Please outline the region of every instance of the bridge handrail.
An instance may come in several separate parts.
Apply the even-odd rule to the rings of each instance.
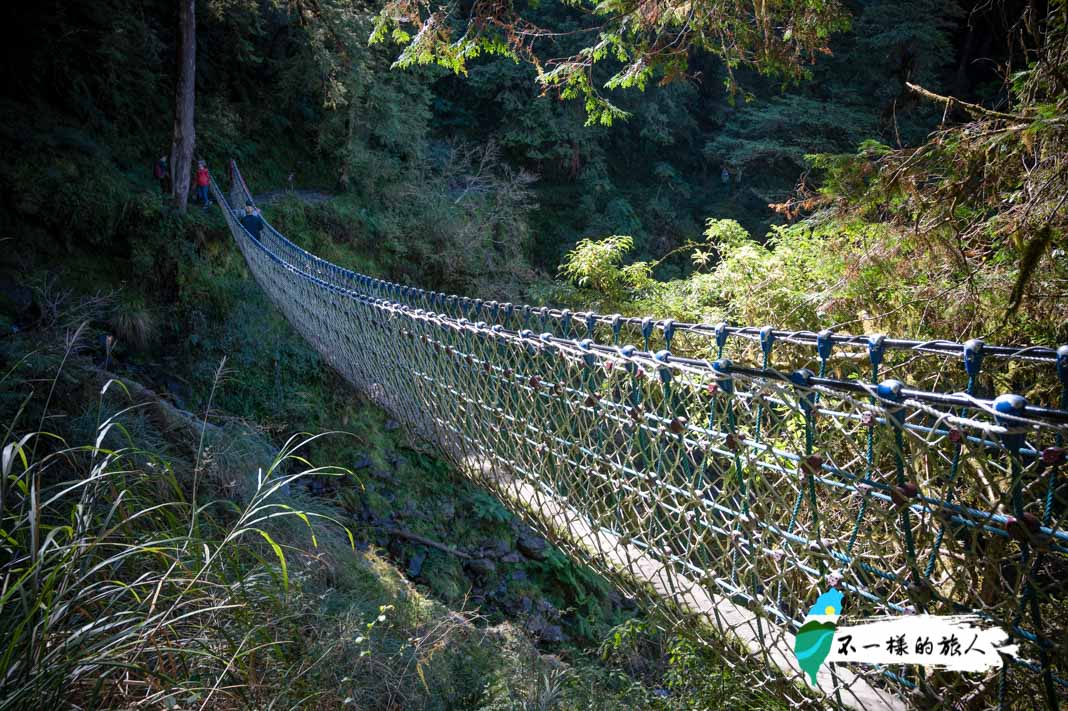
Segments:
[[[859,347],[866,350],[897,350],[934,355],[963,357],[978,350],[982,357],[1029,361],[1054,364],[1062,380],[1068,381],[1068,344],[1057,347],[988,344],[977,338],[961,342],[941,339],[923,340],[890,337],[883,334],[846,334],[827,329],[819,331],[778,329],[768,326],[737,326],[722,322],[717,324],[693,323],[663,319],[597,313],[592,311],[574,312],[566,309],[497,302],[434,291],[392,282],[356,272],[325,261],[305,250],[268,225],[270,230],[284,248],[327,269],[329,273],[342,276],[367,293],[418,307],[444,309],[450,305],[457,310],[452,315],[477,319],[483,316],[505,326],[513,316],[525,316],[529,323],[532,314],[555,322],[557,329],[567,331],[571,321],[578,320],[592,338],[595,325],[607,326],[615,332],[624,325],[641,329],[649,348],[649,334],[654,328],[665,334],[668,348],[673,334],[687,333],[714,338],[721,351],[728,337],[738,337],[759,342],[767,338],[816,348],[822,360],[828,360],[836,346]],[[256,203],[235,161],[231,161],[232,174],[247,201]]]

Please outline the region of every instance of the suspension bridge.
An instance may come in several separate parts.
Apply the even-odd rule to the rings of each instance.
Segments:
[[[1068,699],[1068,544],[1064,438],[1068,431],[1068,349],[931,341],[689,323],[513,305],[422,290],[358,274],[309,254],[266,223],[258,240],[242,227],[233,208],[254,200],[235,163],[228,197],[213,183],[213,192],[253,277],[290,322],[347,381],[393,414],[412,434],[434,443],[455,465],[572,555],[655,609],[658,618],[704,637],[722,662],[798,706],[891,709],[918,707],[1059,709]],[[1021,653],[990,673],[951,673],[911,665],[826,664],[809,688],[793,655],[794,637],[815,597],[832,586],[845,594],[844,620],[891,614],[975,614],[1007,631]]]

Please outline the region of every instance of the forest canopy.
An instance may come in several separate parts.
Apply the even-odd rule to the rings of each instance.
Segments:
[[[513,300],[588,298],[568,278],[568,253],[612,234],[628,238],[620,264],[671,290],[692,291],[724,257],[705,235],[707,220],[735,220],[758,250],[783,244],[781,228],[824,235],[808,247],[816,255],[836,252],[849,263],[834,281],[867,297],[831,300],[872,315],[898,313],[893,326],[926,333],[920,304],[949,292],[963,294],[961,307],[936,328],[1058,339],[1064,288],[1063,227],[1064,1],[1048,4],[869,0],[859,3],[548,3],[384,4],[341,1],[203,0],[198,3],[197,151],[215,165],[236,156],[260,185],[284,185],[290,179],[343,197],[328,207],[321,233],[335,244],[372,244],[371,258],[398,279],[432,288]],[[6,169],[8,215],[44,214],[51,195],[81,214],[63,228],[68,241],[131,251],[169,284],[184,262],[174,244],[158,251],[118,230],[110,201],[169,139],[175,83],[176,21],[170,2],[114,0],[82,6],[46,0],[14,9],[10,31],[39,38],[30,47],[4,46],[6,96],[35,96],[32,107],[15,98],[5,104],[4,139],[11,145],[33,144],[76,177],[56,178],[48,160],[14,160]],[[726,307],[721,299],[696,298],[703,318],[718,318]],[[743,309],[750,318],[779,320],[783,312]],[[678,302],[630,304],[669,312]],[[904,262],[919,270],[903,280],[896,270]],[[820,292],[812,284],[794,283],[788,290]],[[118,173],[99,172],[101,158],[118,167]],[[833,310],[817,309],[834,326]]]
[[[732,96],[738,88],[735,70],[741,68],[752,69],[768,77],[789,81],[812,77],[808,66],[820,55],[830,55],[830,33],[848,28],[848,15],[837,0],[764,0],[754,3],[718,0],[679,2],[656,0],[612,0],[608,2],[582,1],[564,4],[575,11],[564,14],[563,29],[548,25],[555,19],[536,2],[524,7],[513,1],[476,0],[470,4],[440,4],[430,1],[388,0],[378,14],[371,42],[388,37],[406,46],[395,64],[402,67],[433,62],[465,75],[469,60],[484,54],[496,54],[530,63],[536,70],[538,83],[565,98],[583,98],[589,122],[607,124],[628,113],[608,100],[601,89],[644,88],[654,78],[661,86],[686,77],[692,52],[706,52],[718,58],[725,70],[724,81]],[[595,66],[611,64],[611,75],[605,80],[593,76]]]

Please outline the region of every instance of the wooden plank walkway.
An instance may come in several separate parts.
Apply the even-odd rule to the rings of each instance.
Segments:
[[[649,587],[662,597],[674,601],[689,612],[695,613],[724,638],[736,640],[748,650],[755,662],[765,658],[787,679],[803,685],[803,673],[793,653],[794,636],[789,630],[773,624],[767,617],[758,619],[757,614],[725,597],[713,594],[697,583],[668,568],[664,563],[632,545],[623,543],[618,536],[593,525],[587,517],[571,508],[557,497],[549,495],[523,480],[492,466],[489,461],[466,457],[462,466],[474,479],[488,483],[511,500],[512,504],[526,510],[554,534],[586,549],[592,558],[599,558],[615,568],[619,573]],[[825,665],[817,674],[818,690],[830,700],[839,698],[844,706],[859,711],[905,711],[908,707],[904,700],[890,692],[870,685],[865,679],[845,667]]]

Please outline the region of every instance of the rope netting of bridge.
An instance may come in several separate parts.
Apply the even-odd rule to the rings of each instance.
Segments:
[[[241,227],[239,207],[254,199],[233,163],[230,200],[211,186],[253,276],[290,322],[344,378],[403,422],[414,435],[431,441],[468,476],[489,490],[558,545],[655,609],[659,618],[704,637],[723,663],[799,705],[828,703],[855,708],[953,707],[1058,708],[1068,697],[1068,544],[1064,438],[1068,430],[1068,350],[900,339],[677,323],[482,302],[393,284],[346,270],[304,251],[267,223],[258,240]],[[793,651],[794,637],[815,597],[832,586],[845,593],[844,621],[891,614],[975,614],[1008,632],[1021,651],[998,670],[961,674],[914,666],[824,665],[816,692],[805,687]],[[991,386],[1025,384],[1033,404],[1020,395],[983,396]],[[887,374],[939,385],[939,389],[905,386]],[[953,372],[963,374],[960,392],[952,391]]]

